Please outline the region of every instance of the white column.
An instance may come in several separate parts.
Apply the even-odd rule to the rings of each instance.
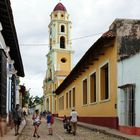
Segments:
[[[54,114],[54,96],[52,92],[52,114]]]
[[[48,101],[49,107],[48,108],[50,112],[51,103],[50,105],[50,97],[49,95],[49,99],[48,97],[49,101]]]
[[[44,108],[46,111],[46,96],[45,94],[44,101]]]

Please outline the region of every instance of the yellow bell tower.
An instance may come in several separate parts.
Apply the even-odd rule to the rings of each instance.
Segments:
[[[52,111],[53,114],[57,113],[56,103],[57,103],[54,92],[59,85],[60,85],[70,72],[71,71],[73,66],[72,61],[72,57],[73,53],[71,41],[71,32],[72,24],[70,20],[69,22],[69,14],[68,14],[66,9],[63,4],[59,2],[55,7],[53,11],[50,16],[51,20],[51,21],[48,27],[49,27],[49,51],[47,55],[47,66],[46,77],[45,77],[43,89],[44,89],[44,96],[45,100],[44,101],[45,109],[51,111]]]

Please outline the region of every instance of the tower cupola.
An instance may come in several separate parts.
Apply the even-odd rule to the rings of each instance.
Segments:
[[[59,2],[55,7],[53,11],[67,11],[65,7],[62,3]]]

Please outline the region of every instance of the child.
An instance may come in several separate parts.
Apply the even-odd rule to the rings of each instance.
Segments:
[[[48,135],[53,135],[53,132],[52,125],[54,122],[54,118],[52,114],[50,113],[52,112],[48,112],[47,115],[46,119],[47,121],[48,131]]]

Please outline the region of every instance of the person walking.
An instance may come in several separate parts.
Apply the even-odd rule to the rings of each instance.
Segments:
[[[72,108],[72,112],[70,114],[70,119],[72,127],[73,135],[76,135],[77,124],[78,118],[78,114],[75,110],[75,108]]]
[[[35,110],[35,113],[32,117],[34,129],[33,137],[37,137],[36,136],[39,138],[40,137],[38,133],[38,129],[41,123],[41,117],[39,113],[39,110]]]
[[[22,109],[21,109],[19,104],[16,104],[16,106],[14,110],[13,111],[13,119],[15,132],[15,136],[19,135],[19,127],[21,123],[23,115],[22,113]]]
[[[48,112],[47,115],[46,119],[47,123],[48,131],[48,135],[53,135],[53,132],[52,125],[54,122],[54,118],[51,112]]]

